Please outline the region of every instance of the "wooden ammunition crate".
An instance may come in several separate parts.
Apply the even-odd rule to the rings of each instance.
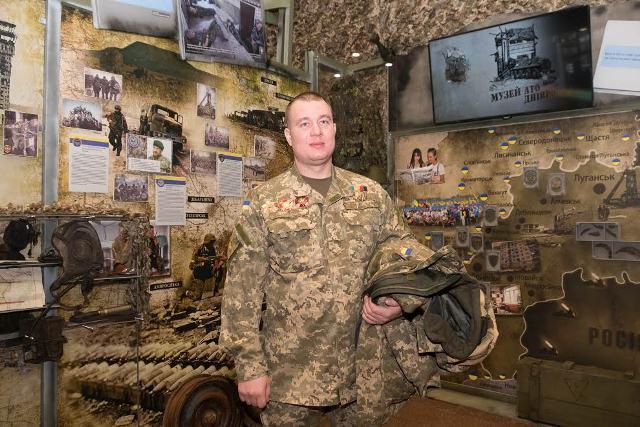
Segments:
[[[557,362],[525,357],[518,362],[517,374],[518,386],[518,416],[536,421],[565,426],[640,426],[640,380],[635,372],[620,372],[588,366],[577,365],[572,362]]]

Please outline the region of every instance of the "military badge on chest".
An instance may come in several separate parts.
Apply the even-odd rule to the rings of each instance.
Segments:
[[[353,196],[356,201],[363,201],[367,200],[368,191],[367,186],[363,185],[357,185],[355,186],[351,186],[350,189],[353,193]]]
[[[296,196],[293,198],[282,198],[278,201],[274,203],[276,209],[280,211],[285,211],[289,212],[294,210],[299,209],[307,208],[309,204],[309,196]]]

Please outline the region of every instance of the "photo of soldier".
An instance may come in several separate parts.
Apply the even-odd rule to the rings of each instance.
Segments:
[[[114,201],[125,202],[148,202],[148,180],[146,176],[116,174],[114,180]]]
[[[255,157],[262,157],[268,159],[274,159],[276,155],[276,141],[272,139],[265,136],[256,135],[254,139],[255,147]]]
[[[147,156],[149,160],[154,160],[160,162],[160,172],[168,174],[171,173],[171,161],[168,157],[163,154],[166,148],[170,152],[166,154],[171,157],[171,141],[157,139],[147,140],[147,145],[148,149],[151,149],[151,154]],[[152,140],[151,144],[148,143]]]
[[[117,102],[121,101],[123,82],[123,76],[118,74],[110,73],[105,71],[89,68],[84,68],[85,96],[92,97]]]
[[[208,175],[216,175],[216,152],[210,152],[194,150],[190,150],[190,169],[192,173],[196,173]]]
[[[3,133],[4,145],[3,150],[4,154],[7,154],[30,157],[37,157],[37,151],[38,116],[35,114],[24,113],[16,111],[7,110],[4,114],[5,121]]]
[[[217,127],[211,123],[207,122],[205,126],[205,145],[217,148],[229,149],[229,129],[225,127]]]
[[[161,226],[156,226],[154,221],[150,221],[150,233],[149,233],[151,253],[151,276],[166,276],[171,274],[170,253],[170,227],[165,225]]]
[[[125,116],[122,112],[120,105],[116,105],[113,112],[104,116],[107,118],[109,125],[109,142],[113,148],[113,151],[116,151],[116,156],[119,156],[122,148],[122,139],[123,133],[128,133],[128,128]]]
[[[102,115],[102,110],[101,105],[79,100],[65,99],[63,101],[63,112],[62,125],[66,127],[78,128],[88,130],[98,131],[102,130],[102,124],[99,122]]]
[[[181,47],[185,59],[208,60],[216,60],[239,64],[264,64],[266,60],[264,14],[260,0],[227,0],[223,2],[207,0],[181,0],[178,10],[178,24]]]
[[[243,159],[243,178],[246,180],[255,180],[264,181],[266,178],[266,160],[261,158],[255,157],[247,157]]]
[[[197,99],[198,103],[197,108],[197,115],[200,117],[204,117],[208,118],[215,119],[216,115],[215,103],[216,101],[216,89],[201,83],[197,83]]]
[[[182,295],[187,297],[194,301],[201,300],[205,291],[212,290],[214,297],[221,287],[225,272],[225,259],[221,256],[217,256],[215,236],[211,233],[207,233],[204,237],[203,242],[194,252],[189,267],[193,273],[191,284],[183,289],[181,289]]]
[[[150,126],[149,119],[146,109],[142,108],[141,111],[139,121],[138,133],[141,135],[148,135],[150,130]]]

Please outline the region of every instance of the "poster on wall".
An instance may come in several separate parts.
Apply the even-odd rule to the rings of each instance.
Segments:
[[[230,145],[229,140],[229,129],[225,127],[218,127],[208,121],[205,125],[205,145],[215,148],[220,148],[224,150],[229,150]]]
[[[264,12],[261,0],[223,0],[219,1],[197,0],[176,0],[176,4],[178,20],[178,35],[182,58],[192,60],[211,62],[223,62],[260,67],[264,67],[266,63]]]
[[[242,197],[243,183],[243,157],[221,154],[220,154],[217,157],[218,187],[218,196]]]
[[[212,119],[216,119],[216,89],[205,84],[197,83],[197,116]]]
[[[185,179],[180,177],[164,176],[155,176],[155,192],[156,196],[155,201],[155,225],[185,225],[186,221],[187,184]]]
[[[63,99],[63,112],[62,125],[66,127],[97,131],[101,131],[102,129],[101,121],[102,111],[101,104],[71,99]]]
[[[215,152],[211,152],[195,150],[190,150],[190,158],[191,172],[193,173],[207,175],[216,175],[216,171],[217,155]]]
[[[151,266],[151,276],[166,276],[171,275],[171,254],[170,231],[170,227],[166,225],[156,225],[155,221],[151,220],[150,224],[152,228],[151,237],[151,252],[150,256]]]
[[[85,96],[90,97],[117,102],[120,102],[123,92],[123,79],[122,75],[111,73],[105,71],[84,67],[84,76]]]
[[[123,202],[148,202],[148,177],[139,175],[116,174],[114,178],[114,192],[113,197],[114,201]]]
[[[147,137],[131,133],[128,133],[126,137],[127,161],[127,170],[131,171],[135,171],[170,174],[172,170],[172,158],[173,144],[172,140],[168,139],[152,137]]]
[[[45,305],[44,287],[42,281],[42,272],[40,267],[32,267],[30,268],[12,268],[0,269],[0,312],[5,312],[17,310],[23,310],[41,307]]]
[[[109,182],[109,143],[105,138],[101,137],[79,136],[72,136],[69,140],[69,192],[85,192],[108,193]]]
[[[38,148],[37,140],[38,126],[38,115],[9,110],[4,112],[4,128],[3,132],[4,144],[3,153],[7,154],[30,157],[36,157]]]
[[[245,180],[249,180],[264,181],[266,178],[266,160],[258,157],[247,157],[243,159],[243,172]]]
[[[624,21],[610,20],[606,24],[602,43],[594,77],[594,91],[605,93],[640,96],[640,21]]]
[[[255,151],[255,156],[265,158],[270,160],[275,158],[277,149],[277,142],[271,138],[264,136],[260,135],[256,135],[254,139]]]

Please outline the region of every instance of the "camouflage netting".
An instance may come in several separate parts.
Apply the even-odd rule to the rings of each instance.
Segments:
[[[551,11],[579,3],[584,3],[594,6],[615,3],[609,0],[591,0],[584,2],[579,2],[568,0],[528,0],[470,1],[459,0],[445,1],[441,0],[433,1],[424,0],[392,2],[385,0],[329,0],[322,2],[307,0],[295,0],[294,45],[294,66],[304,69],[304,58],[306,50],[312,50],[342,62],[353,63],[377,57],[378,53],[375,46],[368,39],[375,33],[379,34],[382,43],[399,54],[405,54],[414,47],[425,44],[432,39],[452,34],[474,24],[487,25],[489,19],[498,20],[504,14],[544,12]],[[351,58],[351,52],[360,52],[363,57],[355,59]]]

